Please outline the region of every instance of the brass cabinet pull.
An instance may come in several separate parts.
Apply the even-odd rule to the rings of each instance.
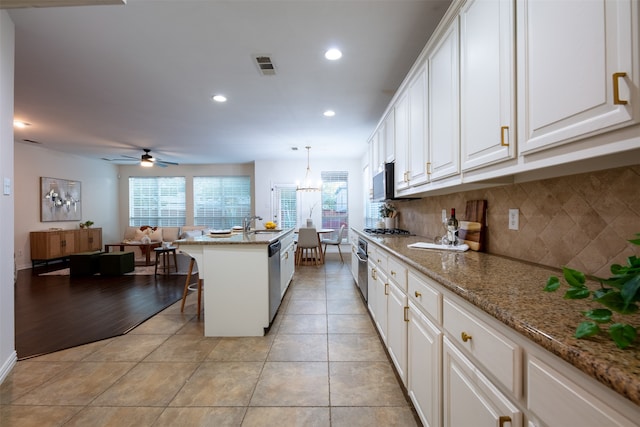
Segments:
[[[409,308],[410,307],[406,306],[404,308],[404,320],[405,322],[409,322],[408,314]]]
[[[508,139],[505,139],[505,132],[509,133],[508,132],[509,128],[508,126],[502,126],[501,129],[501,146],[509,146],[509,144]]]
[[[375,281],[376,279],[377,281],[376,270],[374,267],[371,272],[371,276]]]
[[[388,290],[388,288],[389,284],[387,283],[385,283],[385,287],[384,292],[385,295],[389,295]]]
[[[392,276],[396,276],[396,272],[392,270],[391,269],[391,274]]]
[[[427,162],[426,165],[427,176],[428,174],[429,176],[432,172],[431,171],[431,162]]]
[[[289,252],[285,252],[285,259],[288,260],[289,256]]]
[[[618,72],[613,74],[613,99],[614,97],[613,104],[616,105],[624,105],[628,104],[628,100],[621,100],[619,97],[619,79],[627,76],[627,72]]]
[[[467,334],[467,333],[463,331],[461,334],[461,339],[462,337],[463,342],[466,342],[472,339],[472,336]]]
[[[416,298],[418,298],[422,296],[422,295],[419,291],[415,291],[415,293],[414,293]]]
[[[381,259],[377,259],[377,263],[380,264],[381,263]]]
[[[508,422],[509,423],[511,423],[512,420],[511,419],[509,416],[500,416],[499,419],[499,427],[504,427],[504,424]]]

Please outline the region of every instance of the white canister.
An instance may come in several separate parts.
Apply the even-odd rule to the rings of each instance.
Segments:
[[[306,220],[306,227],[309,228],[313,227],[313,222],[311,218],[310,218]]]

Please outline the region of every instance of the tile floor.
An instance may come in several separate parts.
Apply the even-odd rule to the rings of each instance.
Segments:
[[[405,396],[350,274],[350,263],[341,264],[336,254],[328,254],[327,263],[321,267],[306,266],[298,268],[269,333],[264,337],[234,338],[203,338],[203,323],[196,318],[195,295],[191,294],[184,314],[180,313],[179,301],[126,335],[19,362],[0,387],[0,427],[89,426],[413,426],[418,425],[411,405]]]

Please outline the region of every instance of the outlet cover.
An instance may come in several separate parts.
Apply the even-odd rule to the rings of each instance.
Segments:
[[[509,230],[518,230],[519,228],[519,209],[509,209],[509,227],[508,225]]]
[[[447,214],[447,213],[446,209],[442,209],[442,222],[445,223],[446,223],[448,219]]]

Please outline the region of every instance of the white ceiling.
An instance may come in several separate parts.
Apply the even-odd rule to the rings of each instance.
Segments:
[[[127,5],[8,9],[16,29],[15,74],[15,117],[32,125],[15,131],[16,141],[33,140],[48,148],[95,158],[140,157],[143,148],[150,148],[154,157],[183,164],[231,163],[273,159],[306,159],[305,145],[311,146],[311,158],[361,157],[366,149],[366,142],[392,97],[450,3],[446,0],[350,0],[232,1],[210,0],[127,0]],[[261,76],[253,59],[254,54],[269,54],[276,65],[276,76]],[[334,62],[324,59],[324,50],[335,46],[343,50],[343,59]],[[209,98],[216,93],[225,93],[229,101],[220,105]],[[325,109],[336,110],[335,118],[323,117]]]

